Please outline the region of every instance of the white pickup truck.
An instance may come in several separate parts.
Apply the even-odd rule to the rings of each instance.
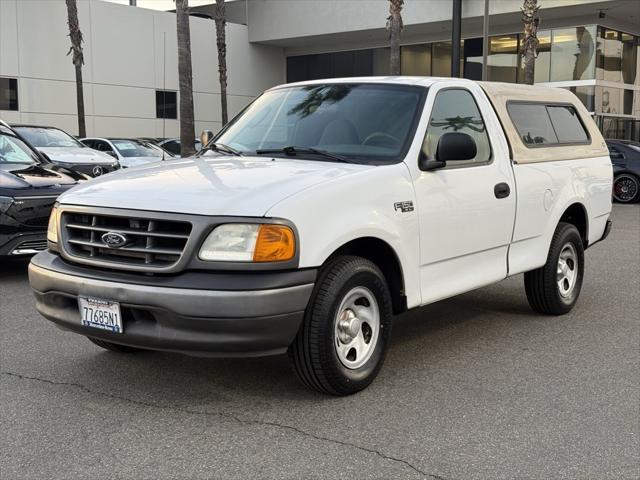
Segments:
[[[578,300],[584,273],[584,249],[607,237],[610,227],[612,167],[604,140],[584,107],[572,93],[561,89],[438,78],[389,77],[328,80],[278,86],[264,93],[216,135],[196,157],[129,169],[87,182],[62,195],[51,217],[48,234],[49,249],[33,258],[28,271],[39,313],[62,328],[86,336],[95,344],[114,351],[158,350],[208,356],[251,356],[289,352],[296,373],[307,386],[335,395],[351,394],[368,386],[382,366],[394,315],[523,273],[527,299],[534,310],[551,316],[568,312]]]

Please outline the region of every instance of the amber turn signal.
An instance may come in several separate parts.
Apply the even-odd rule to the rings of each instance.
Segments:
[[[261,225],[259,230],[253,257],[253,262],[274,262],[291,260],[295,254],[295,237],[291,228],[283,225]]]

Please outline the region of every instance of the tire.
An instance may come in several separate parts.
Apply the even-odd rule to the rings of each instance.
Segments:
[[[640,182],[638,178],[631,174],[623,173],[618,175],[614,178],[612,195],[616,201],[622,203],[634,203],[640,200]]]
[[[90,337],[87,337],[89,341],[102,348],[111,351],[121,353],[132,353],[141,351],[143,350],[138,348],[122,345],[121,345]]]
[[[569,312],[576,303],[580,293],[584,274],[584,250],[582,240],[578,230],[574,225],[560,221],[554,233],[546,262],[543,267],[525,273],[524,278],[526,295],[530,306],[539,313],[550,315],[561,315]]]
[[[374,380],[383,364],[392,325],[392,305],[390,293],[384,275],[376,265],[367,259],[355,256],[341,256],[330,262],[321,273],[305,313],[303,323],[288,352],[297,376],[306,386],[324,393],[340,396],[349,395],[364,389]]]

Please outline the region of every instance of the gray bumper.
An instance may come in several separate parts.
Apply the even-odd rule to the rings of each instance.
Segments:
[[[151,278],[148,285],[104,278],[105,272],[96,272],[95,278],[88,277],[86,269],[79,273],[75,267],[67,264],[46,252],[35,256],[29,266],[29,279],[35,295],[37,309],[46,318],[66,330],[120,344],[154,350],[172,351],[200,356],[250,356],[283,353],[296,335],[313,287],[312,283],[275,288],[240,291],[203,289],[200,280],[197,288],[177,288],[154,285]],[[78,294],[120,302],[124,333],[117,334],[81,325],[77,300]],[[212,284],[218,283],[212,278]]]

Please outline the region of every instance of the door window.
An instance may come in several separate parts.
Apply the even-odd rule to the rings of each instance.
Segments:
[[[436,150],[441,136],[450,132],[465,133],[473,138],[477,147],[477,156],[470,160],[452,162],[449,167],[472,166],[489,163],[491,159],[491,147],[483,118],[471,93],[463,89],[448,89],[439,92],[436,97],[422,148],[423,153],[430,159],[435,159]]]

